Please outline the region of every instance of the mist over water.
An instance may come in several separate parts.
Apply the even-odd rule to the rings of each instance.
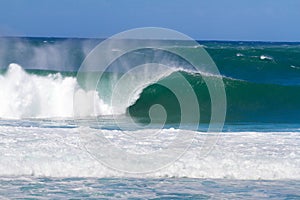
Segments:
[[[256,42],[227,42],[205,41],[198,41],[208,52],[216,64],[220,72],[224,76],[251,82],[280,84],[281,85],[299,85],[300,81],[300,43],[278,43]],[[83,39],[61,38],[20,38],[0,37],[0,69],[6,69],[10,63],[16,63],[20,65],[25,69],[36,69],[58,71],[71,71],[76,72],[86,57],[91,51],[95,47],[103,40],[99,39]],[[127,56],[127,60],[122,58],[115,62],[115,66],[109,67],[112,69],[119,69],[121,63],[123,68],[140,63],[139,59],[147,62],[154,60],[159,60],[166,63],[177,66],[184,65],[184,68],[188,68],[188,64],[180,59],[169,54],[157,51],[154,53],[147,51],[136,51]],[[190,46],[182,41],[163,41],[164,44],[173,48],[181,48],[184,46],[191,49],[200,47],[201,46]],[[112,49],[110,53],[118,52],[118,49]],[[162,43],[162,41],[152,41],[149,43]],[[141,54],[145,57],[141,59]]]
[[[83,39],[81,40],[77,39],[49,38],[16,38],[2,37],[0,40],[0,69],[6,69],[10,63],[16,63],[20,64],[23,68],[28,69],[36,69],[58,71],[77,71],[81,63],[89,52],[95,47],[100,40]]]

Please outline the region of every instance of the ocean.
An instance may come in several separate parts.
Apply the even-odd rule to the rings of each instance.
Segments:
[[[92,51],[103,39],[1,37],[0,44],[0,199],[7,199],[79,199],[83,198],[98,199],[169,199],[300,199],[300,43],[270,42],[210,41],[199,41],[196,46],[185,41],[151,41],[151,43],[161,43],[169,49],[180,52],[193,58],[195,50],[204,49],[213,60],[218,69],[217,75],[203,67],[203,71],[193,70],[192,64],[185,59],[162,49],[144,48],[123,54],[111,63],[105,71],[97,72],[98,65],[87,71],[81,70]],[[223,118],[218,116],[212,121],[216,114],[212,107],[220,108],[225,105],[226,109]],[[217,90],[221,82],[226,95],[222,100],[222,90]],[[109,55],[113,55],[121,50],[113,47]],[[139,43],[144,41],[127,40],[125,44]],[[215,87],[218,92],[214,95],[210,89]],[[100,53],[96,59],[105,60]],[[134,70],[129,66],[143,66]]]

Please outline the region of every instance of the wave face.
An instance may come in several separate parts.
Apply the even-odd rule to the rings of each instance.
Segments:
[[[227,111],[226,122],[300,122],[300,85],[284,85],[257,83],[252,83],[247,81],[239,80],[223,77],[223,81],[225,85],[227,100]],[[164,106],[168,113],[170,123],[180,121],[180,105],[173,93],[166,88],[160,85],[161,82],[167,81],[171,81],[175,84],[178,83],[176,73],[174,73],[166,78],[159,81],[155,84],[150,85],[144,89],[139,98],[133,105],[129,107],[128,111],[131,115],[136,116],[143,117],[143,120],[148,121],[148,111],[151,106],[155,104],[160,104]],[[192,86],[198,99],[202,123],[210,121],[211,107],[210,96],[206,85],[201,74],[191,74],[187,72],[180,72]],[[212,79],[216,79],[217,77],[211,76],[205,78]],[[179,83],[177,87],[181,87]],[[183,87],[181,91],[185,91]]]

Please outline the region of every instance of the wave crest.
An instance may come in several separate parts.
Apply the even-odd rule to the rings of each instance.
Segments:
[[[0,118],[11,118],[15,119],[26,118],[58,118],[73,117],[73,99],[75,94],[77,98],[81,99],[80,104],[80,116],[82,117],[106,114],[111,114],[111,108],[103,102],[96,91],[85,91],[80,88],[75,77],[63,77],[60,73],[52,74],[45,76],[41,76],[30,74],[23,70],[20,65],[14,63],[10,64],[6,73],[0,76],[0,105],[1,103],[0,112]],[[95,105],[90,105],[88,102],[93,98],[95,98]]]

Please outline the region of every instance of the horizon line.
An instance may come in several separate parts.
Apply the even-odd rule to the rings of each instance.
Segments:
[[[223,39],[194,39],[195,41],[212,42],[249,42],[274,43],[300,43],[300,39],[299,41],[293,40],[293,41],[275,40],[241,40],[227,39],[229,40]],[[64,39],[91,39],[100,40],[104,40],[111,37],[105,37],[107,38],[101,37],[79,37],[73,36],[75,37],[59,36],[14,36],[4,35],[0,35],[0,38],[45,38]],[[131,40],[130,39],[134,40],[134,38],[131,38],[127,40]],[[172,40],[171,38],[170,40]]]

